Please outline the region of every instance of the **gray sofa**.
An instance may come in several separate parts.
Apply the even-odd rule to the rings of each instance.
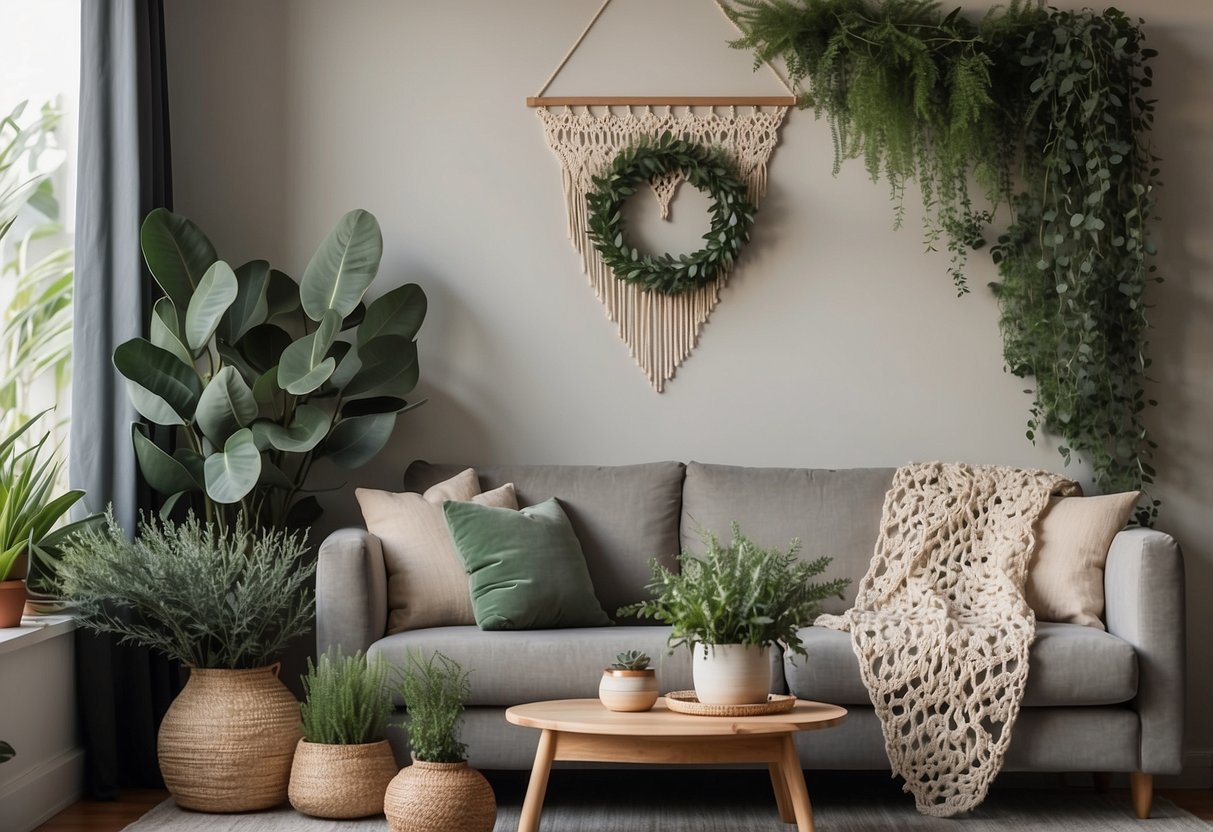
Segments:
[[[671,564],[680,548],[699,549],[700,529],[727,536],[731,520],[762,545],[783,546],[793,537],[802,538],[804,557],[832,556],[828,577],[845,576],[853,580],[847,600],[826,602],[825,612],[840,612],[849,606],[874,549],[884,497],[894,469],[825,470],[756,468],[665,462],[630,466],[489,466],[476,468],[485,490],[513,481],[521,506],[558,496],[579,537],[597,596],[608,613],[646,596],[650,556]],[[1180,771],[1183,728],[1184,653],[1183,566],[1179,547],[1168,534],[1144,529],[1125,529],[1113,541],[1106,568],[1106,630],[1039,621],[1025,698],[1005,764],[1005,770],[1131,772],[1137,798],[1149,803],[1150,777]],[[378,540],[363,529],[345,529],[331,535],[321,546],[317,574],[318,649],[338,645],[398,659],[408,647],[442,651],[472,670],[472,693],[463,732],[472,765],[489,769],[527,769],[531,765],[539,733],[507,724],[502,713],[510,705],[541,699],[596,696],[602,667],[621,649],[643,649],[655,658],[662,690],[692,688],[688,651],[667,655],[665,626],[621,623],[614,627],[486,633],[473,626],[428,628],[386,636],[386,572]],[[802,634],[810,657],[777,656],[771,671],[774,687],[802,698],[842,704],[851,712],[843,726],[797,737],[802,764],[809,769],[889,769],[881,735],[847,634],[810,626]],[[420,492],[465,467],[417,462],[405,472],[405,489]],[[408,759],[401,735],[393,737],[399,759]]]

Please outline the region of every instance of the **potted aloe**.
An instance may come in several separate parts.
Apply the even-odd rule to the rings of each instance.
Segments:
[[[599,697],[604,707],[611,711],[628,712],[648,711],[654,705],[659,695],[659,689],[654,669],[649,667],[650,657],[642,651],[630,650],[618,653],[614,662],[604,670],[599,686]]]
[[[250,530],[241,514],[226,529],[190,516],[181,524],[145,517],[136,538],[130,541],[109,512],[101,528],[90,528],[71,536],[65,544],[55,579],[62,594],[75,605],[80,625],[163,653],[190,668],[188,682],[165,714],[158,733],[158,758],[166,787],[181,807],[206,812],[243,812],[272,807],[286,801],[291,764],[299,734],[299,704],[278,678],[275,659],[290,641],[310,630],[315,608],[307,584],[316,567],[308,561],[305,536],[274,530]]]
[[[359,651],[350,657],[332,649],[321,656],[314,665],[309,657],[307,674],[302,678],[306,698],[301,707],[303,737],[298,742],[291,770],[289,797],[291,805],[300,812],[315,817],[341,819],[365,817],[382,813],[386,788],[398,770],[385,733],[394,710],[388,680],[389,668],[382,656],[369,659]]]
[[[412,760],[389,784],[384,802],[384,809],[391,832],[492,832],[496,817],[496,801],[491,787],[482,774],[467,765],[465,745],[459,741],[459,725],[470,690],[467,672],[453,659],[436,652],[427,657],[411,649],[406,655],[401,688],[407,711],[406,723]]]
[[[693,651],[693,678],[697,699],[705,705],[740,705],[767,702],[770,685],[769,647],[774,643],[802,657],[807,654],[797,631],[815,620],[821,599],[842,594],[850,579],[815,582],[810,579],[822,573],[832,560],[825,556],[809,562],[799,560],[800,540],[792,540],[787,551],[761,548],[742,534],[737,523],[731,524],[732,540],[726,547],[710,532],[703,534],[705,552],[702,558],[685,551],[679,557],[679,571],[672,571],[651,559],[653,599],[622,608],[618,614],[653,618],[670,625],[669,647],[687,644]]]

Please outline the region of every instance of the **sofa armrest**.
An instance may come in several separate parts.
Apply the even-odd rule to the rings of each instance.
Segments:
[[[1139,678],[1137,695],[1132,704],[1139,714],[1141,729],[1140,771],[1151,774],[1173,774],[1181,771],[1184,717],[1185,673],[1185,618],[1184,571],[1181,551],[1175,540],[1167,534],[1148,529],[1136,528],[1122,531],[1113,539],[1105,571],[1106,617],[1108,631],[1133,645],[1137,655]]]
[[[364,650],[385,634],[387,614],[386,574],[380,539],[361,528],[340,529],[328,536],[320,546],[316,574],[316,627],[318,652],[323,653],[331,647],[340,646],[346,654],[352,654],[357,650]]]

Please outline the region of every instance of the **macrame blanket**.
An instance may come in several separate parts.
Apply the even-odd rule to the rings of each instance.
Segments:
[[[1022,594],[1035,539],[1033,526],[1053,495],[1078,493],[1077,485],[1053,473],[1002,467],[931,463],[900,467],[885,500],[879,537],[870,567],[860,585],[854,607],[842,616],[820,616],[816,624],[850,632],[863,679],[882,725],[889,761],[922,814],[947,817],[980,805],[1000,769],[1026,685],[1029,648],[1035,636],[1035,619]]]

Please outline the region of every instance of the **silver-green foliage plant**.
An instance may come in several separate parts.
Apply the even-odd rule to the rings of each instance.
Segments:
[[[233,268],[219,258],[212,243],[192,221],[159,208],[148,215],[140,231],[145,262],[165,295],[153,307],[148,338],[129,339],[114,351],[114,364],[124,377],[132,404],[147,421],[176,430],[176,450],[168,454],[136,423],[131,429],[139,467],[150,486],[166,497],[165,516],[184,498],[222,525],[239,509],[256,525],[304,527],[316,518],[321,508],[306,486],[313,463],[323,457],[346,469],[367,463],[388,441],[399,414],[422,403],[405,401],[418,382],[416,335],[426,315],[426,296],[415,283],[394,288],[366,305],[363,298],[376,276],[382,255],[382,236],[375,216],[364,210],[349,211],[318,247],[299,283],[261,259]]]
[[[406,723],[411,751],[415,759],[431,762],[450,763],[465,759],[466,745],[459,741],[459,723],[470,693],[469,672],[465,671],[458,662],[443,654],[436,652],[427,657],[415,650],[408,650],[402,676],[401,689],[407,711]]]
[[[705,532],[702,537],[706,551],[701,558],[685,550],[679,557],[679,571],[675,572],[650,559],[654,580],[647,586],[654,598],[619,609],[619,615],[653,618],[672,626],[668,646],[701,643],[708,645],[731,644],[762,646],[777,643],[796,654],[806,655],[798,630],[811,624],[820,611],[820,601],[831,596],[841,597],[850,579],[816,582],[810,579],[824,572],[832,559],[828,556],[805,562],[799,559],[800,540],[792,540],[787,551],[761,548],[742,534],[737,523],[731,524],[732,541],[724,547],[713,533]]]
[[[393,711],[389,678],[389,665],[380,655],[370,659],[360,651],[351,656],[342,654],[337,648],[320,655],[315,665],[309,657],[307,674],[302,677],[305,699],[301,704],[302,728],[305,740],[312,743],[349,745],[371,743],[383,740]]]
[[[651,660],[649,656],[642,651],[636,650],[628,650],[617,654],[615,660],[611,665],[612,669],[621,670],[643,670],[648,668]]]
[[[144,517],[135,541],[129,540],[110,512],[101,528],[90,528],[71,536],[64,545],[55,580],[59,593],[75,605],[78,622],[89,629],[118,636],[120,642],[142,645],[192,667],[242,669],[270,665],[291,640],[309,632],[314,616],[313,595],[307,584],[316,567],[307,560],[306,534],[267,529],[251,530],[241,514],[224,530],[215,523],[202,523],[192,514],[181,524]]]

